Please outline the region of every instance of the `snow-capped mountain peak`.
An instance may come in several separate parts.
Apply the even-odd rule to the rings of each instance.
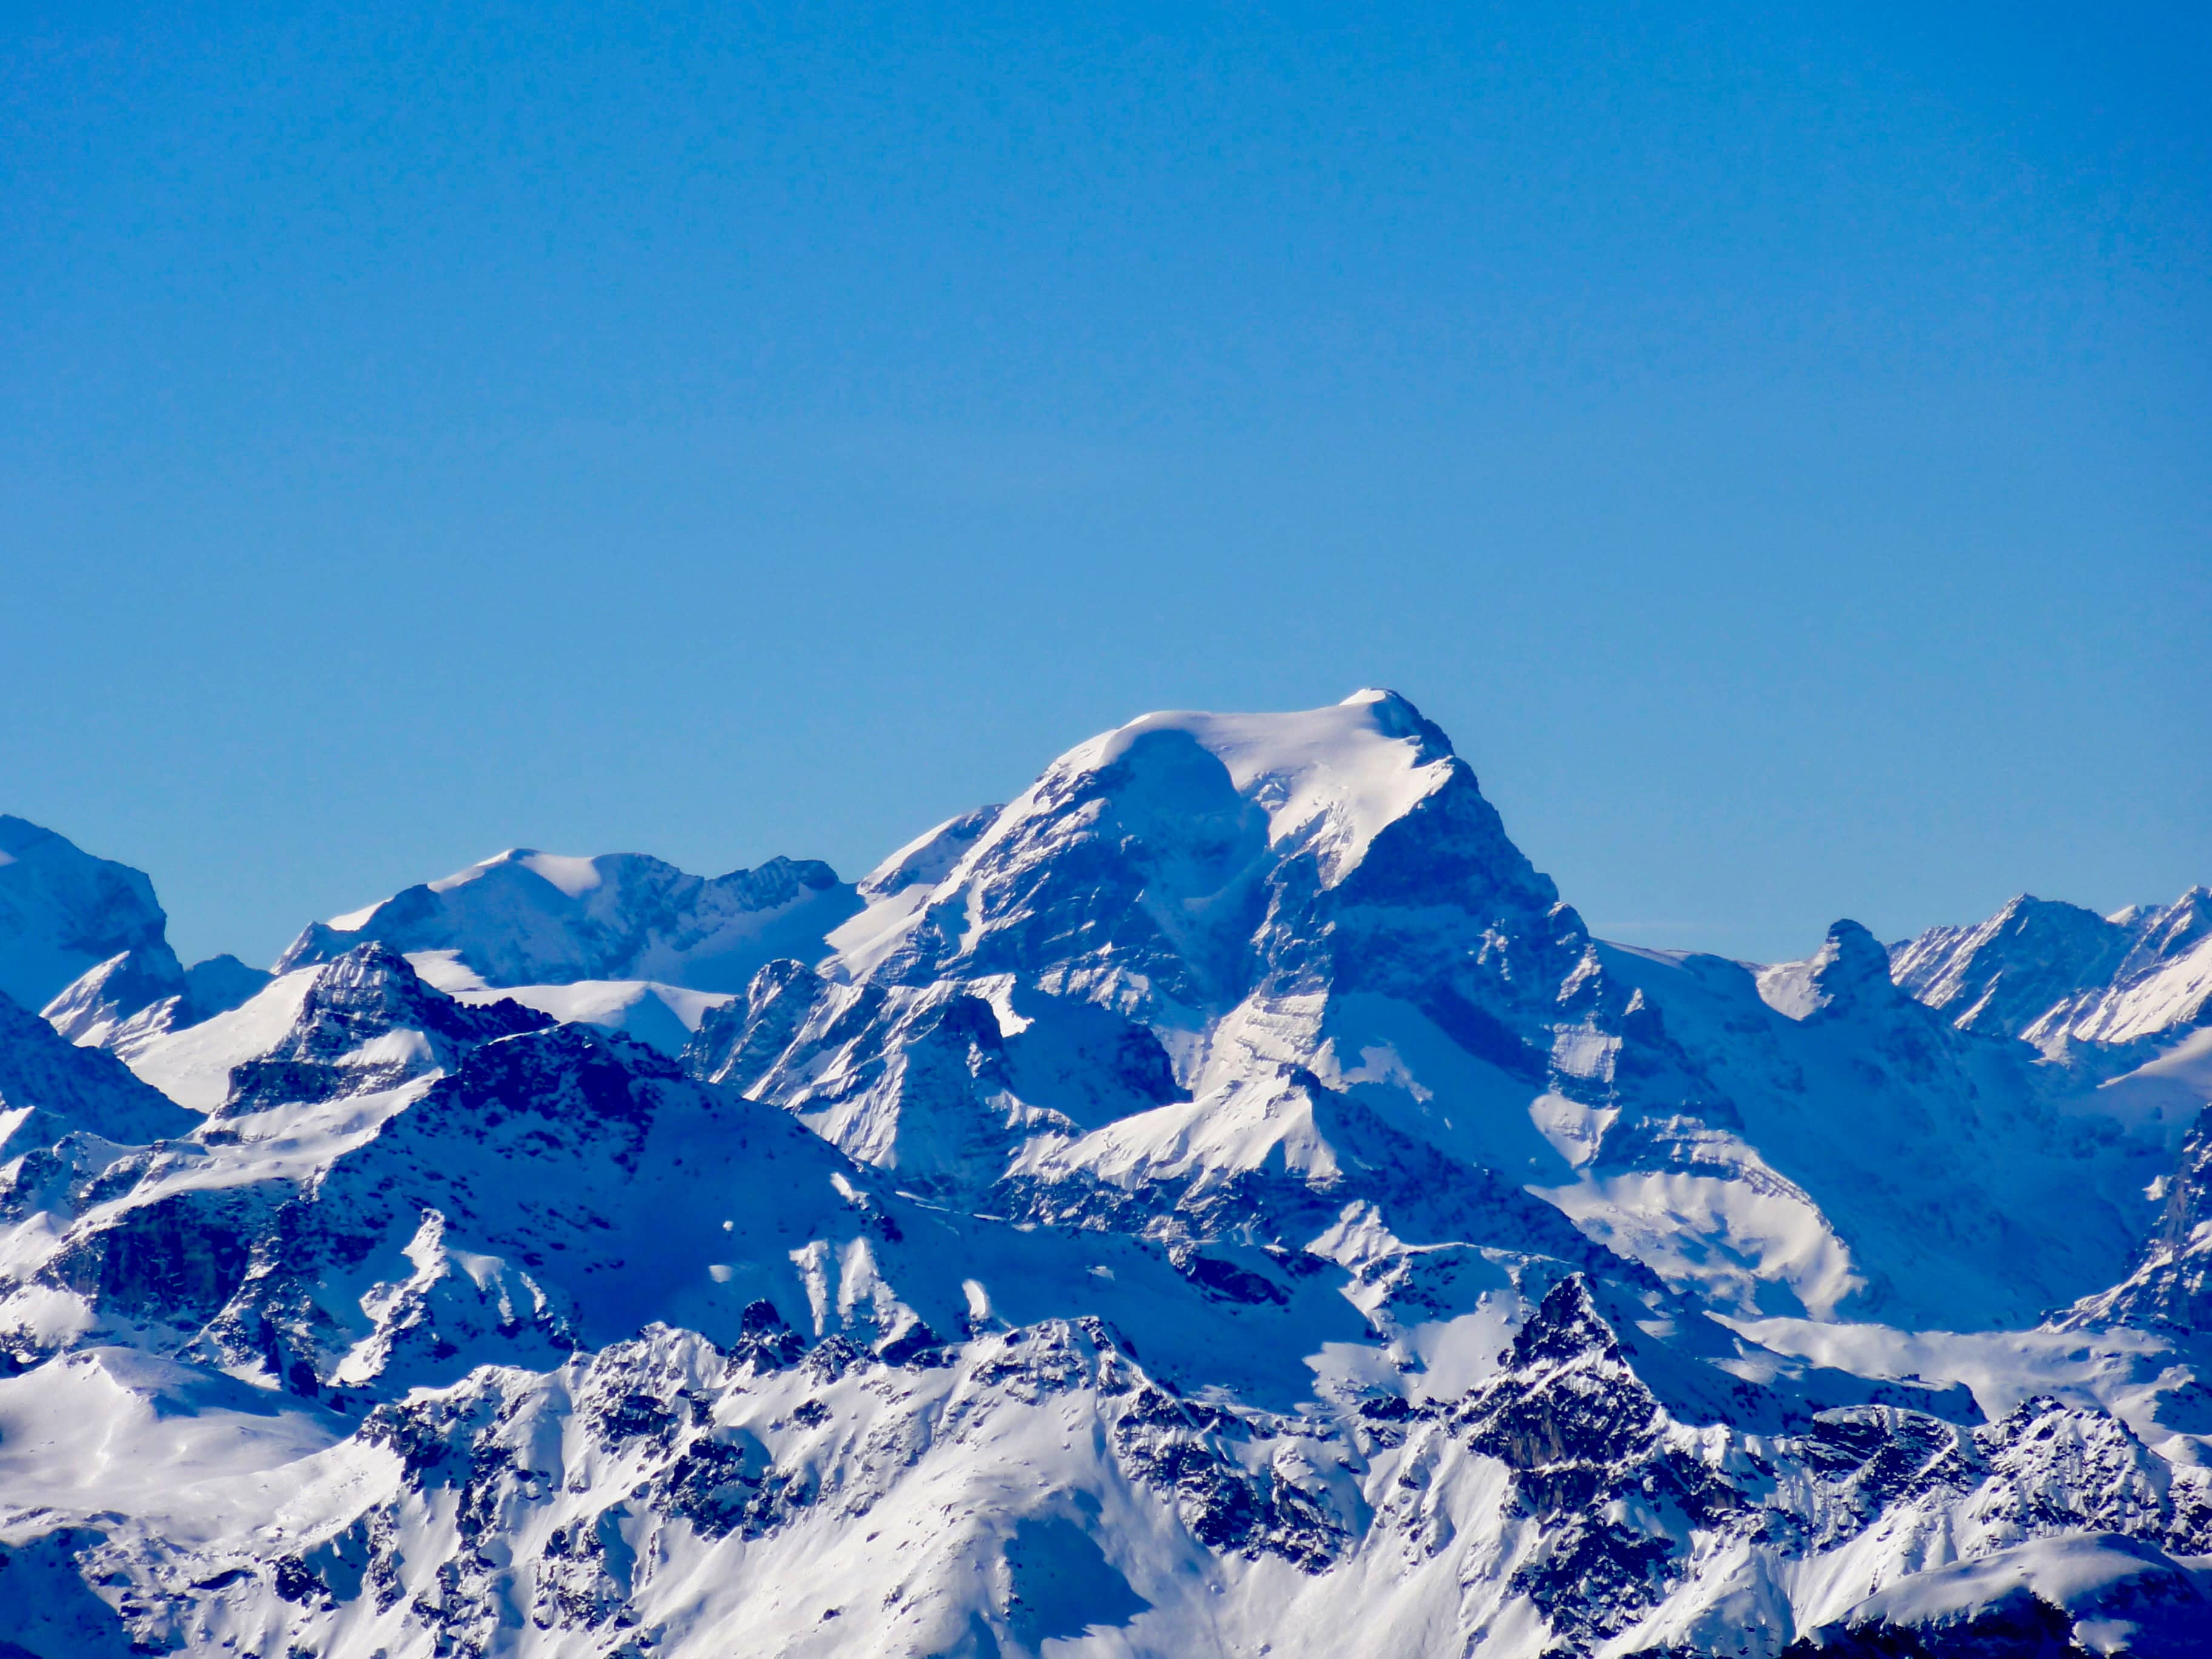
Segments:
[[[327,961],[286,970],[244,1003],[191,1026],[161,1032],[136,1044],[125,1056],[136,1073],[191,1109],[213,1114],[248,1110],[269,1101],[322,1100],[373,1091],[451,1066],[460,1054],[488,1040],[554,1024],[547,1016],[501,999],[476,1006],[456,1002],[425,982],[405,957],[371,941]]]
[[[277,972],[325,960],[371,939],[407,955],[443,951],[485,986],[507,988],[602,981],[651,981],[707,991],[736,991],[762,962],[780,954],[817,950],[823,935],[859,906],[849,888],[820,861],[775,859],[758,867],[712,878],[699,878],[646,854],[626,854],[573,858],[519,848],[306,930],[278,961]]]
[[[154,1035],[207,1018],[245,1000],[268,978],[226,955],[185,969],[165,938],[167,921],[147,876],[132,867],[86,854],[66,839],[19,818],[0,816],[0,993],[37,1010],[70,1041],[125,1053]]]
[[[1152,714],[1066,751],[986,824],[975,814],[932,832],[865,884],[871,905],[833,935],[832,978],[908,981],[946,972],[1042,971],[1049,959],[1103,995],[1163,996],[1182,1002],[1235,1001],[1274,951],[1256,936],[1314,940],[1310,911],[1433,904],[1483,915],[1549,912],[1558,894],[1506,836],[1498,817],[1442,732],[1395,693],[1364,692],[1333,707],[1284,714]],[[945,868],[926,891],[915,869]]]
[[[306,931],[270,981],[233,963],[165,970],[145,939],[93,962],[38,1018],[0,1012],[0,1651],[672,1659],[741,1653],[1146,1659],[1194,1653],[1559,1659],[1800,1659],[1812,1652],[2193,1656],[2212,1621],[2212,1428],[2201,1373],[2212,1358],[2212,1041],[2195,977],[2212,957],[2208,896],[2108,918],[2036,900],[1891,951],[1844,921],[1804,960],[1765,967],[1598,941],[1517,847],[1444,735],[1401,697],[1376,690],[1298,714],[1146,715],[1063,753],[1020,795],[917,836],[854,884],[786,860],[708,881],[640,854],[575,858],[520,848]]]
[[[168,967],[181,974],[165,940],[166,919],[148,877],[135,868],[86,854],[63,836],[16,817],[0,815],[0,991],[27,1008],[40,1008],[82,974],[126,951],[151,951],[166,957]]]
[[[1869,930],[1856,921],[1841,919],[1831,927],[1818,953],[1804,961],[1762,967],[1757,976],[1760,994],[1771,1008],[1794,1019],[1803,1020],[1832,1009],[1892,1003],[1898,1000],[1891,978],[1889,956]]]
[[[1936,927],[1891,948],[1891,973],[1899,984],[1965,1029],[2020,1037],[2050,1050],[2073,1041],[2122,1045],[2202,1024],[2212,1009],[2212,892],[2197,885],[2168,906],[2130,906],[2107,918],[2075,905],[2022,895],[2010,900],[1987,921],[1972,927]]]
[[[1456,762],[1448,738],[1405,698],[1388,690],[1362,690],[1335,706],[1293,714],[1232,714],[1177,712],[1151,714],[1073,750],[1048,771],[1039,790],[1049,790],[1060,778],[1108,770],[1140,750],[1188,743],[1218,760],[1235,793],[1264,812],[1270,846],[1297,839],[1313,847],[1322,866],[1324,884],[1334,884],[1357,866],[1378,833],[1449,781]],[[1186,787],[1202,796],[1206,782],[1193,777]]]

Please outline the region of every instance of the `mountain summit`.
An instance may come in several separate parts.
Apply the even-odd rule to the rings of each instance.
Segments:
[[[692,876],[652,857],[634,854],[580,858],[515,849],[346,915],[308,927],[277,962],[276,972],[322,962],[369,941],[406,953],[442,953],[452,967],[495,988],[592,980],[656,980],[704,989],[735,989],[765,956],[818,937],[854,907],[827,864],[783,859],[712,879]]]
[[[0,1001],[0,1652],[402,1656],[1453,1655],[1759,1659],[1837,1654],[2204,1654],[2212,1617],[2212,1419],[2204,1414],[2212,1133],[2203,894],[2110,918],[2035,899],[1889,949],[1846,920],[1802,961],[1759,965],[1600,940],[1522,851],[1443,732],[1391,691],[1295,714],[1153,713],[1073,747],[1018,796],[926,830],[853,884],[805,860],[702,878],[648,857],[511,852],[305,930],[272,970],[174,963],[146,878],[21,825],[0,876],[0,959],[46,1013]]]

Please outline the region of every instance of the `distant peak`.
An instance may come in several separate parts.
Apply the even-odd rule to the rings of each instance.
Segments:
[[[827,864],[778,856],[753,869],[703,878],[644,853],[563,855],[518,846],[438,880],[420,884],[329,922],[311,924],[279,960],[279,972],[327,960],[368,939],[381,941],[403,955],[434,953],[487,986],[513,988],[607,980],[652,980],[702,989],[735,989],[766,957],[815,951],[823,933],[858,906]]]
[[[2003,905],[1992,920],[1996,921],[2039,920],[2061,923],[2093,924],[2099,919],[2094,911],[2067,901],[2045,899],[2031,893],[2023,892],[2014,896]]]
[[[1764,967],[1756,976],[1760,996],[1770,1006],[1790,1018],[1802,1020],[1826,1011],[1866,1006],[1870,1000],[1891,1000],[1898,995],[1892,985],[1889,951],[1863,925],[1851,919],[1839,919],[1829,927],[1820,949],[1808,959]]]
[[[1890,984],[1889,952],[1871,931],[1855,920],[1845,918],[1832,923],[1811,964],[1815,979],[1829,986],[1871,984],[1877,981],[1885,988]]]

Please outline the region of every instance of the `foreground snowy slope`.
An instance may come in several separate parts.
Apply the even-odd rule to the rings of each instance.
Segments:
[[[2212,1652],[2212,1418],[2204,1386],[2212,1176],[2193,900],[2058,949],[2006,919],[1888,951],[1845,921],[1804,962],[1761,967],[1599,942],[1517,848],[1445,736],[1400,696],[1370,692],[1296,715],[1154,714],[1070,750],[1018,799],[927,831],[855,884],[787,860],[708,882],[648,860],[512,854],[305,933],[270,976],[128,1009],[111,951],[35,1018],[0,1003],[0,1639],[44,1658],[132,1651],[342,1655],[1711,1655]]]

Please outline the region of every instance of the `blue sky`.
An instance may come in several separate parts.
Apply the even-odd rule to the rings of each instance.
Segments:
[[[1298,708],[1389,684],[1450,731],[1522,845],[1601,933],[1758,957],[1803,954],[1841,914],[1891,934],[1982,915],[2020,889],[2111,908],[2212,878],[2212,13],[2172,6],[606,7],[11,6],[0,112],[0,805],[154,874],[181,951],[269,958],[300,925],[507,847],[655,852],[700,872],[807,854],[854,872],[938,817],[1012,793],[1060,749],[1150,708]]]

